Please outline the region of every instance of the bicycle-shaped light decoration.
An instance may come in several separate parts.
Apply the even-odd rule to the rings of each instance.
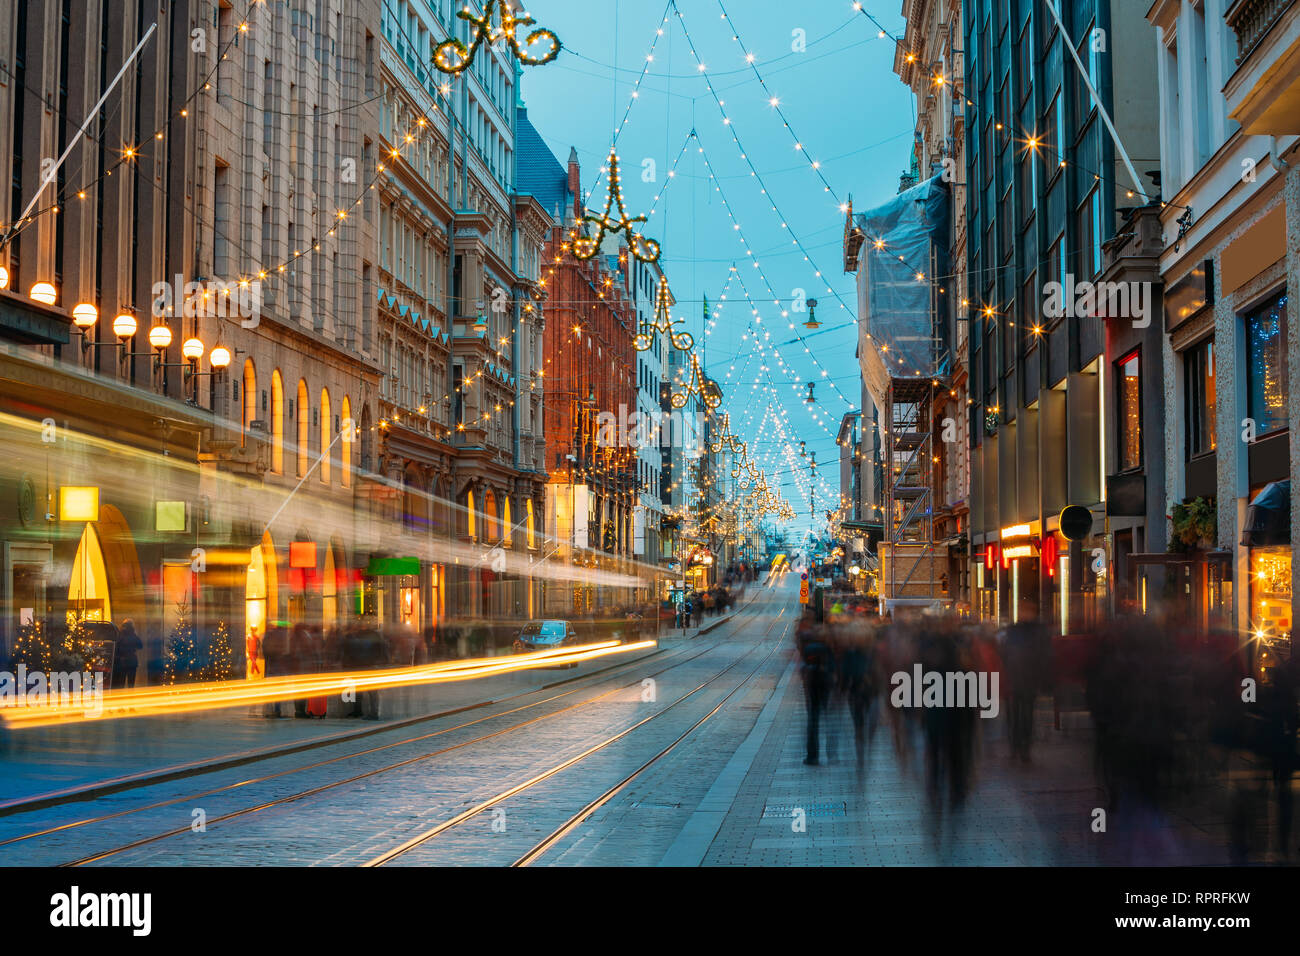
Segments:
[[[501,2],[499,24],[493,25],[493,12],[499,0],[485,0],[483,15],[476,17],[468,6],[457,13],[457,17],[471,24],[473,38],[468,48],[459,38],[451,38],[440,43],[434,48],[433,67],[446,74],[459,75],[471,65],[480,46],[485,43],[490,46],[504,40],[520,62],[530,66],[543,65],[552,61],[558,56],[562,45],[557,35],[547,28],[539,28],[527,34],[522,43],[517,36],[520,29],[535,25],[536,21],[525,13],[518,17],[509,2]],[[528,52],[540,43],[546,44],[546,51],[539,55]]]

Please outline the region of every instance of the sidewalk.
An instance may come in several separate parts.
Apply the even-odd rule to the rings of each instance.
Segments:
[[[888,721],[880,720],[861,774],[854,759],[852,725],[844,708],[833,706],[823,727],[822,764],[805,766],[805,709],[802,686],[795,667],[787,664],[775,691],[665,856],[660,865],[1034,865],[1222,865],[1231,862],[1228,788],[1253,780],[1257,769],[1238,759],[1232,773],[1207,785],[1161,814],[1111,814],[1106,832],[1093,832],[1094,811],[1107,803],[1093,776],[1092,738],[1085,714],[1071,714],[1061,730],[1053,729],[1051,700],[1042,699],[1036,717],[1032,763],[1023,765],[1010,760],[1005,717],[976,721],[977,743],[971,790],[963,805],[955,810],[945,795],[936,813],[925,791],[925,741],[918,721],[896,748]],[[1277,862],[1270,825],[1277,811],[1263,796],[1249,806],[1253,862]]]

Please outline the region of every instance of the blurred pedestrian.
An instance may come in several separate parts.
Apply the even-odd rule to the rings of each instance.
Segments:
[[[112,689],[134,688],[139,663],[138,656],[144,645],[137,633],[132,619],[125,619],[120,626],[113,664],[111,680]]]
[[[290,645],[288,628],[276,625],[267,629],[262,648],[265,662],[265,676],[269,678],[285,676],[291,671]],[[267,705],[265,716],[269,718],[281,718],[285,716],[281,711],[281,702],[277,700]]]
[[[805,614],[796,631],[796,646],[800,664],[801,675],[804,685],[807,712],[806,765],[819,765],[820,722],[827,705],[833,684],[834,674],[833,654],[825,639],[824,633],[811,614]]]

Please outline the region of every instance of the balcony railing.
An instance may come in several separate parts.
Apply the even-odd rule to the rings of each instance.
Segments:
[[[1225,20],[1237,37],[1239,54],[1234,62],[1238,66],[1245,61],[1260,41],[1296,2],[1296,0],[1238,0],[1225,13]]]

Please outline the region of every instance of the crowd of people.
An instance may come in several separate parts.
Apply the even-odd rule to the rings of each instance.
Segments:
[[[882,617],[862,599],[845,597],[832,603],[820,623],[810,611],[797,624],[794,649],[806,699],[806,764],[837,760],[848,727],[865,786],[869,753],[882,725],[901,772],[921,772],[931,812],[937,817],[968,800],[980,762],[996,761],[1032,768],[1035,740],[1043,741],[1054,717],[1047,707],[1081,713],[1091,743],[1093,767],[1070,768],[1096,784],[1112,825],[1128,837],[1115,843],[1132,848],[1135,863],[1170,832],[1169,819],[1192,804],[1223,814],[1234,860],[1261,852],[1261,829],[1276,849],[1290,848],[1293,815],[1291,785],[1297,761],[1296,736],[1300,729],[1300,662],[1284,661],[1265,684],[1256,683],[1235,634],[1200,634],[1154,615],[1116,619],[1083,636],[1055,640],[1027,601],[1014,623],[999,626],[946,615],[901,611]],[[976,706],[953,706],[951,701],[919,707],[896,689],[913,674],[982,674],[999,699],[992,719],[984,719]],[[1163,860],[1189,860],[1187,848],[1164,847]]]
[[[796,628],[795,643],[808,708],[806,764],[821,763],[823,735],[827,759],[837,759],[837,713],[847,711],[853,730],[853,746],[856,762],[865,769],[867,751],[883,721],[901,766],[907,767],[913,759],[914,741],[922,738],[927,794],[937,806],[946,799],[959,806],[968,792],[977,748],[983,735],[977,728],[980,713],[972,699],[963,706],[912,707],[906,694],[900,706],[896,676],[928,672],[986,674],[985,683],[1000,696],[996,711],[1008,714],[1011,755],[1028,762],[1032,743],[1035,700],[1052,686],[1051,643],[1045,631],[1027,614],[1002,632],[954,617],[915,614],[881,618],[865,599],[838,599],[820,624],[812,612],[805,613]]]

